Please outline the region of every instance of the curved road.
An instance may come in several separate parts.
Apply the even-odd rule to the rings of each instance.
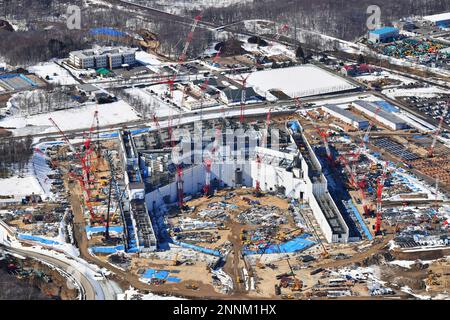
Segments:
[[[94,287],[89,279],[85,275],[78,273],[78,277],[71,276],[70,271],[74,269],[70,264],[50,256],[26,250],[16,248],[8,247],[4,247],[4,251],[7,253],[16,254],[27,258],[31,258],[37,260],[42,261],[58,269],[58,271],[65,273],[65,276],[69,275],[71,279],[70,280],[75,283],[80,290],[80,295],[81,300],[94,300],[98,299]]]
[[[106,300],[116,299],[116,295],[119,291],[114,284],[108,279],[102,280],[98,280],[83,273],[80,270],[87,267],[76,262],[75,258],[66,256],[66,259],[62,260],[49,254],[28,250],[25,248],[18,248],[10,246],[11,244],[11,239],[15,239],[14,231],[7,226],[1,219],[0,222],[0,249],[5,252],[41,261],[49,265],[54,267],[80,289],[80,300]],[[66,260],[73,260],[75,264],[65,261]],[[89,271],[96,273],[93,269]]]

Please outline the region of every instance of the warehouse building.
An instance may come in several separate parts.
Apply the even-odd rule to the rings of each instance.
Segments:
[[[439,27],[448,27],[450,24],[450,12],[446,12],[448,13],[435,14],[437,15],[424,16],[423,19],[430,22],[435,25]]]
[[[351,125],[357,129],[362,130],[366,129],[369,125],[369,121],[366,120],[358,116],[347,110],[331,104],[329,104],[322,107],[323,111],[340,120],[347,124]]]
[[[86,50],[74,51],[69,54],[69,63],[77,68],[84,69],[88,69],[93,68],[98,69],[103,68],[107,68],[111,69],[118,68],[124,65],[134,65],[136,62],[135,54],[135,50],[130,48],[122,47],[116,47],[114,48],[104,48],[96,50]]]
[[[376,29],[369,32],[369,34],[368,41],[373,44],[390,42],[399,37],[399,29],[394,27],[385,27],[377,29]]]
[[[351,104],[359,111],[381,123],[387,127],[393,130],[401,130],[407,128],[406,122],[393,114],[389,112],[379,109],[382,108],[370,102],[359,100]]]

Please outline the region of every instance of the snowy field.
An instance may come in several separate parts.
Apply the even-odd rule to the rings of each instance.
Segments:
[[[150,110],[154,111],[157,117],[162,117],[175,116],[179,115],[179,110],[176,108],[168,104],[162,96],[167,92],[168,85],[156,85],[145,89],[137,88],[131,88],[124,90],[128,93],[134,96],[139,97],[142,101],[150,106]],[[179,90],[174,90],[173,94],[174,98],[174,102],[178,105],[181,105],[182,96],[182,92]],[[151,90],[155,93],[153,94],[149,91]]]
[[[435,87],[431,86],[429,87],[418,88],[406,89],[393,89],[383,90],[382,93],[391,98],[409,96],[413,96],[423,98],[433,98],[438,96],[439,95],[448,93],[448,92],[442,89]]]
[[[417,83],[417,80],[415,80],[395,74],[385,71],[383,71],[378,74],[366,74],[354,77],[354,79],[358,80],[363,82],[364,81],[370,82],[385,79],[389,79],[396,80],[400,81],[402,85],[408,85]],[[389,87],[394,87],[395,85],[393,86],[386,86]]]
[[[23,197],[27,195],[31,195],[33,193],[37,195],[43,195],[44,192],[35,176],[29,176],[21,178],[17,176],[4,179],[0,179],[0,196],[8,196]]]
[[[285,46],[280,44],[272,43],[269,45],[264,47],[262,46],[258,46],[257,44],[253,44],[246,42],[246,39],[241,39],[244,43],[242,46],[242,48],[249,52],[258,53],[263,55],[269,57],[277,55],[284,55],[289,57],[295,60],[295,56],[294,51],[293,51]]]
[[[136,54],[136,60],[140,63],[144,65],[148,68],[154,71],[159,71],[158,67],[163,63],[158,59],[158,57],[157,56],[147,53],[143,51],[137,51]],[[152,67],[156,67],[157,68],[152,68]]]
[[[186,299],[170,296],[162,296],[156,295],[152,293],[144,294],[140,293],[139,291],[135,289],[130,287],[130,289],[125,291],[123,294],[118,294],[117,299],[118,300],[134,300],[138,299],[143,300],[186,300]]]
[[[69,74],[69,72],[58,65],[54,62],[47,62],[49,63],[44,63],[28,68],[30,72],[34,73],[48,82],[53,84],[66,85],[74,85],[79,83]],[[49,78],[49,80],[46,79],[47,75]]]
[[[92,124],[95,112],[98,107],[99,116],[98,116],[100,126],[105,126],[128,122],[135,121],[140,119],[135,110],[129,105],[123,101],[119,101],[113,103],[100,105],[90,104],[76,108],[52,112],[27,117],[23,115],[8,117],[0,121],[0,126],[8,128],[16,128],[12,132],[16,135],[21,134],[31,126],[35,126],[39,127],[39,132],[44,133],[56,132],[58,130],[53,127],[49,120],[50,116],[58,125],[63,131],[67,131],[79,129],[89,129]],[[34,133],[39,133],[35,131]]]
[[[268,91],[273,89],[282,91],[290,97],[303,97],[329,93],[350,90],[356,87],[339,77],[334,75],[312,65],[299,66],[261,71],[252,73],[248,79],[248,85],[254,87],[256,91]]]

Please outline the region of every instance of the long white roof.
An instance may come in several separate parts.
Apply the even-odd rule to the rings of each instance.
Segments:
[[[447,13],[436,14],[434,15],[424,16],[423,19],[434,22],[442,21],[446,20],[450,20],[450,12],[445,12]]]

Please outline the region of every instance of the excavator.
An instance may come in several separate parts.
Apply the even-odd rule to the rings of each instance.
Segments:
[[[291,287],[291,290],[294,291],[301,291],[303,285],[301,281],[297,278],[295,273],[291,265],[288,257],[286,257],[286,260],[289,267],[291,271],[292,277],[293,275],[294,282]]]

